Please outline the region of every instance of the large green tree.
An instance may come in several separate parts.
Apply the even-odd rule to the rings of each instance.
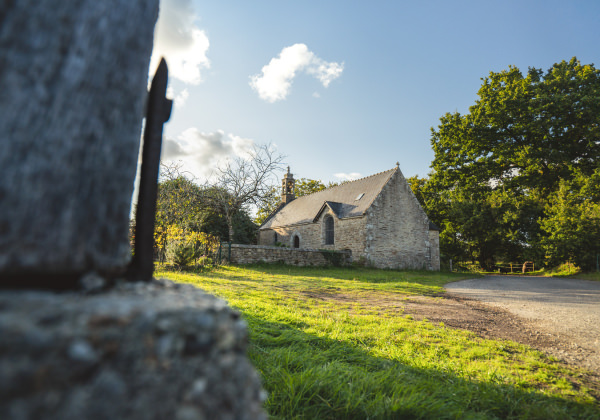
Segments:
[[[547,216],[545,207],[563,182],[568,182],[579,176],[590,176],[598,168],[600,155],[600,72],[592,65],[583,65],[574,58],[553,65],[547,72],[531,67],[525,75],[515,66],[498,73],[492,72],[483,82],[478,92],[478,98],[467,114],[449,113],[443,116],[437,129],[432,129],[432,144],[435,155],[429,180],[422,190],[436,193],[435,214],[443,230],[441,237],[442,253],[445,249],[479,261],[481,265],[488,267],[498,258],[533,258],[538,254],[540,242],[549,232],[540,228]]]
[[[202,213],[207,209],[202,199],[202,189],[192,181],[184,176],[178,176],[172,179],[166,179],[159,183],[158,188],[157,200],[156,221],[157,225],[162,226],[176,225],[181,227],[190,228],[197,226],[202,218]]]
[[[165,180],[159,183],[158,188],[157,210],[156,215],[156,226],[165,229],[169,226],[174,225],[187,230],[207,233],[218,237],[224,241],[229,239],[229,226],[226,216],[215,206],[210,198],[215,192],[214,188],[207,189],[199,186],[191,180],[179,174],[176,178]],[[232,215],[232,222],[235,228],[235,234],[232,239],[237,243],[247,244],[255,242],[257,226],[252,222],[248,214],[243,208]],[[219,190],[219,195],[224,196],[223,192]]]
[[[581,175],[570,181],[561,181],[559,189],[551,195],[551,199],[546,207],[547,217],[541,221],[541,226],[545,234],[542,243],[547,261],[551,265],[556,265],[569,260],[582,268],[588,270],[595,269],[600,251],[600,169],[598,169],[590,176]]]

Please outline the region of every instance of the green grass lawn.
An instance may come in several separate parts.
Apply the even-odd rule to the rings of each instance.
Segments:
[[[581,273],[571,276],[573,278],[582,279],[587,280],[600,281],[600,273],[598,272],[590,272],[588,273]]]
[[[355,268],[301,268],[285,266],[231,266],[200,273],[157,271],[156,276],[193,284],[224,299],[242,313],[250,329],[249,357],[262,376],[268,395],[265,408],[273,419],[506,418],[564,419],[573,418],[600,419],[600,407],[596,392],[585,386],[589,378],[588,372],[564,367],[542,353],[514,342],[485,340],[468,331],[457,330],[427,321],[417,321],[401,313],[402,301],[409,295],[437,296],[445,283],[473,276],[433,272],[410,272]],[[388,302],[398,300],[398,309],[391,311]],[[379,300],[387,302],[386,306],[378,305]]]

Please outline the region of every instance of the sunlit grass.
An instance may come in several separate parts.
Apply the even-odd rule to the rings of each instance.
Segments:
[[[284,266],[224,267],[198,274],[160,271],[156,275],[194,284],[226,300],[242,313],[249,326],[251,337],[249,356],[263,378],[265,389],[270,393],[265,406],[272,418],[338,419],[401,418],[598,418],[600,414],[597,402],[581,380],[586,372],[566,368],[531,348],[512,342],[481,339],[471,332],[453,329],[426,321],[416,321],[402,313],[402,303],[407,296],[421,295],[434,297],[442,292],[444,283],[473,276],[434,272],[405,272],[369,269],[299,268]],[[390,302],[397,302],[396,311],[389,310]]]

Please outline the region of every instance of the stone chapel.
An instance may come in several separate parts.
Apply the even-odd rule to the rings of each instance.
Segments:
[[[411,190],[397,164],[395,168],[370,176],[333,187],[308,195],[296,198],[294,194],[294,179],[289,169],[282,181],[281,203],[259,229],[258,245],[273,245],[281,243],[292,248],[307,248],[351,251],[353,261],[362,261],[379,268],[418,269],[440,270],[439,229],[430,221]]]

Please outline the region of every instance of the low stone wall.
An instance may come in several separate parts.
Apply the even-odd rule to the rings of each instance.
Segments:
[[[347,265],[352,262],[351,252],[347,251],[337,251],[310,249],[264,246],[260,245],[249,245],[231,244],[231,258],[230,263],[237,264],[268,263],[281,263],[298,266],[342,266]],[[228,244],[223,243],[222,248],[223,255],[227,260],[229,257]]]
[[[126,283],[104,292],[89,294],[81,292],[56,293],[41,291],[0,291],[0,419],[96,420],[113,419],[145,420],[150,419],[200,420],[209,419],[267,419],[261,404],[267,395],[262,390],[259,377],[246,357],[248,335],[245,322],[225,302],[194,287],[165,280],[156,280],[151,283]]]

